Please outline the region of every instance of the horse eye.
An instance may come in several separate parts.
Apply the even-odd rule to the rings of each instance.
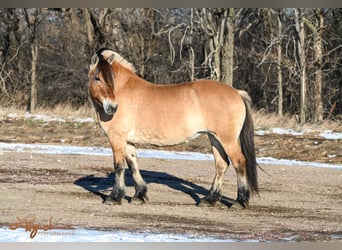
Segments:
[[[95,76],[94,80],[95,78],[95,81],[100,81],[100,78],[97,76]]]

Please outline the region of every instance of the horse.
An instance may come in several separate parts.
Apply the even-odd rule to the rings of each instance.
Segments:
[[[142,204],[148,201],[146,184],[140,173],[135,145],[140,144],[162,146],[176,145],[187,142],[191,139],[203,133],[207,134],[211,144],[215,162],[216,173],[209,192],[197,205],[204,206],[212,206],[221,200],[222,194],[221,188],[224,175],[230,164],[234,167],[237,177],[237,199],[233,202],[247,208],[251,194],[258,193],[257,167],[254,142],[254,130],[251,109],[250,97],[245,91],[239,90],[220,82],[211,80],[197,80],[192,82],[168,84],[157,84],[149,82],[138,76],[133,65],[112,49],[101,48],[92,56],[88,74],[89,81],[88,86],[90,99],[95,109],[98,122],[107,136],[110,143],[113,155],[115,177],[112,191],[103,202],[112,205],[120,205],[125,194],[125,188],[124,171],[126,163],[131,172],[135,187],[135,193],[130,202]]]

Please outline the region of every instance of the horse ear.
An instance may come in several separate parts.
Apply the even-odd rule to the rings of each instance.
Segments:
[[[91,63],[92,65],[96,65],[98,63],[99,59],[97,55],[95,53],[91,59]]]
[[[113,54],[111,54],[108,58],[107,60],[109,64],[112,64],[114,60],[115,55]]]

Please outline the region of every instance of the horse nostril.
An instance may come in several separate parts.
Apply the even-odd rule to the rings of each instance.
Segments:
[[[115,102],[111,102],[107,100],[104,100],[103,105],[104,110],[108,115],[112,115],[116,112],[118,108],[118,104]]]
[[[112,115],[117,111],[118,107],[118,105],[116,104],[114,105],[110,105],[106,106],[105,110],[108,115]]]
[[[112,106],[113,111],[113,115],[117,110],[118,108],[118,104],[114,104],[116,105]]]

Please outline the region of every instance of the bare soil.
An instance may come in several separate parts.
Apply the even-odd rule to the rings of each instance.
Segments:
[[[128,203],[135,191],[128,169],[126,173],[126,196],[122,206],[109,206],[102,203],[104,196],[110,193],[113,182],[112,156],[60,155],[46,155],[27,152],[12,152],[2,151],[0,155],[0,225],[8,226],[19,218],[33,213],[36,217],[36,222],[46,224],[52,216],[58,225],[66,225],[76,228],[117,229],[136,231],[186,233],[244,240],[251,239],[277,241],[287,240],[326,241],[342,241],[342,171],[336,169],[275,165],[261,165],[266,172],[259,171],[260,194],[252,197],[248,208],[230,207],[232,200],[236,198],[236,176],[233,168],[229,169],[224,181],[222,202],[213,207],[197,207],[196,203],[207,194],[214,176],[214,164],[210,161],[186,161],[180,160],[138,159],[143,177],[148,184],[149,203],[142,205],[135,205]],[[95,123],[57,122],[45,122],[15,118],[13,119],[0,119],[0,142],[40,143],[66,145],[109,146],[106,138]],[[263,156],[338,164],[342,164],[342,155],[341,140],[326,140],[313,135],[297,136],[275,135],[256,136],[257,157]],[[205,137],[201,137],[187,144],[167,149],[207,152],[211,149]]]

